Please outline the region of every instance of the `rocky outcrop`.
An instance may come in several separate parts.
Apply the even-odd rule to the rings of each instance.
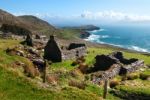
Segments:
[[[90,33],[86,31],[82,31],[81,33],[80,31],[80,38],[84,39],[85,38],[89,37],[91,34]]]
[[[78,32],[76,33],[79,34],[80,38],[84,39],[90,36],[91,35],[90,32],[87,31],[90,31],[99,30],[100,28],[96,26],[92,25],[85,25],[81,26],[69,27],[65,27],[62,29],[69,29],[70,31],[70,29]]]

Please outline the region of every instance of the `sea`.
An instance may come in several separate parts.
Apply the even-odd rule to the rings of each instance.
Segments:
[[[107,44],[117,46],[123,48],[134,50],[142,52],[149,52],[150,54],[150,27],[149,25],[147,26],[142,25],[144,26],[137,25],[133,26],[128,25],[120,26],[119,25],[113,26],[106,25],[104,26],[100,26],[100,30],[88,31],[92,34],[86,39],[85,40],[97,43],[103,44]]]

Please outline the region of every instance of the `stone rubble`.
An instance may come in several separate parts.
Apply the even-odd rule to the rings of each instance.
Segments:
[[[109,68],[107,68],[104,72],[100,72],[101,73],[100,75],[96,76],[97,73],[100,73],[98,72],[95,73],[95,75],[93,75],[92,80],[94,83],[100,83],[102,81],[111,79],[118,75],[123,75],[134,72],[139,69],[143,67],[144,67],[144,61],[142,60],[134,60],[136,62],[132,62],[134,61],[132,60],[123,58],[123,56],[121,52],[118,53],[122,55],[120,56],[113,56],[111,55],[116,54],[118,55],[117,52],[114,53],[107,56],[101,55],[103,56],[96,56],[96,64],[94,64],[98,66],[96,67],[101,67],[101,65],[106,66],[104,65],[108,66],[108,65],[108,61],[110,64],[109,65],[110,65]],[[123,60],[124,59],[128,62],[128,65],[126,65],[122,62]],[[114,62],[114,63],[110,63],[111,62],[111,60],[108,60],[108,58],[113,60],[117,60],[115,61]],[[101,57],[103,58],[107,58],[105,59],[100,59]],[[131,62],[129,65],[130,60]],[[100,68],[99,69],[100,71]]]

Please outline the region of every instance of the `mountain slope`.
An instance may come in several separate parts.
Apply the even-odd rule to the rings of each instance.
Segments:
[[[58,33],[59,30],[55,28],[55,27],[51,25],[47,22],[34,16],[30,15],[26,15],[22,16],[19,16],[17,17],[24,21],[34,26],[33,28],[35,32],[47,34],[51,34],[56,33],[54,34]]]
[[[33,33],[36,34],[42,33],[45,34],[55,34],[59,33],[59,30],[54,27],[45,21],[42,20],[36,17],[32,16],[22,16],[18,17],[11,14],[7,12],[0,9],[0,26],[3,24],[14,25],[22,28],[27,29]]]
[[[20,19],[13,15],[7,12],[0,9],[0,25],[4,24],[15,25],[27,28],[31,29],[30,28],[29,26],[28,23],[24,22]]]
[[[6,32],[11,32],[18,35],[23,35],[26,33],[21,33],[25,31],[25,32],[36,34],[43,34],[49,36],[50,34],[54,34],[55,35],[59,38],[65,39],[69,40],[67,39],[74,39],[72,38],[76,39],[80,37],[80,33],[82,32],[83,34],[82,30],[74,29],[57,29],[53,26],[47,22],[41,19],[31,15],[17,16],[15,16],[7,12],[0,9],[0,28],[2,24],[3,25],[2,29],[0,29],[1,31]]]

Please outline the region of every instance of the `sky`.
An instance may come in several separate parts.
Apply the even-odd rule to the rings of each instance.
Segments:
[[[65,23],[72,24],[104,24],[125,23],[150,23],[150,0],[0,0],[0,8],[17,16],[22,15],[34,15],[41,18],[46,20],[53,24],[67,24]]]

